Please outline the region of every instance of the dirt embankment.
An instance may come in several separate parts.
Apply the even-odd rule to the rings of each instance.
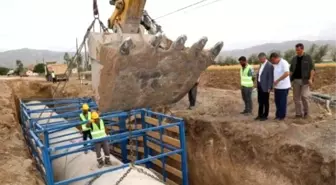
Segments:
[[[40,82],[29,80],[20,79],[18,80],[0,80],[0,85],[1,89],[0,94],[0,113],[2,117],[0,120],[0,172],[0,182],[4,185],[40,185],[44,184],[40,176],[30,155],[23,136],[20,125],[17,111],[19,110],[16,103],[16,97],[21,98],[50,98],[52,93],[52,89],[56,88],[56,84],[52,85],[50,83]],[[86,86],[81,86],[77,84],[71,84],[65,88],[65,91],[60,96],[75,97],[84,96],[91,93]]]
[[[239,89],[240,87],[240,83],[239,68],[235,69],[233,68],[229,68],[231,69],[216,69],[208,70],[203,73],[201,77],[201,86],[203,86],[224,89]],[[317,67],[316,69],[316,73],[314,81],[314,84],[312,88],[314,90],[316,90],[326,86],[331,85],[336,83],[336,67],[330,66],[332,67]],[[257,71],[257,68],[254,70]]]
[[[184,118],[187,124],[187,140],[189,163],[190,184],[227,185],[335,185],[335,177],[335,117],[327,115],[323,106],[311,102],[312,116],[307,120],[293,118],[294,104],[290,96],[288,100],[288,119],[282,122],[273,121],[275,109],[273,102],[271,104],[269,120],[264,122],[254,121],[254,116],[246,116],[238,114],[243,108],[240,92],[235,90],[226,90],[210,88],[199,88],[199,94],[197,98],[197,107],[193,110],[186,110],[188,102],[186,97],[172,108],[173,113],[177,116]],[[257,106],[257,101],[255,96],[253,105]],[[256,109],[253,114],[256,115]]]
[[[0,80],[1,91],[0,96],[0,112],[2,116],[0,120],[0,143],[1,141],[0,150],[0,180],[1,184],[5,184],[12,185],[16,184],[21,185],[31,185],[44,184],[37,172],[32,159],[25,144],[24,138],[22,134],[18,119],[17,108],[15,102],[15,95],[26,97],[47,97],[51,94],[48,88],[39,84],[26,81],[4,81]]]

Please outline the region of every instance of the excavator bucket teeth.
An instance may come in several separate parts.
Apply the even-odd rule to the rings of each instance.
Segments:
[[[221,41],[209,50],[203,50],[207,41],[207,37],[203,37],[189,48],[184,47],[187,37],[183,35],[179,37],[166,49],[161,48],[162,35],[127,34],[109,33],[90,33],[88,41],[89,54],[91,59],[92,79],[92,85],[100,111],[107,111],[128,110],[138,108],[144,108],[175,103],[183,98],[196,82],[201,73],[209,66],[213,64],[215,58],[220,52],[223,46]]]

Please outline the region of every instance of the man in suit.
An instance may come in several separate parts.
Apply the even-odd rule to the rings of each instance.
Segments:
[[[257,120],[264,121],[268,119],[269,109],[269,96],[271,89],[272,91],[274,80],[274,68],[272,64],[266,59],[266,54],[261,52],[258,56],[259,60],[261,63],[259,70],[257,74],[257,79],[258,99],[259,107],[258,112],[258,116],[254,119]]]

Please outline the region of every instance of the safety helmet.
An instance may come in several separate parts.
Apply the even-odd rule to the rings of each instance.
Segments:
[[[89,108],[88,103],[87,105],[86,103],[82,105],[82,110],[89,110]]]
[[[99,118],[99,114],[96,112],[92,112],[91,117],[93,119],[98,119]]]

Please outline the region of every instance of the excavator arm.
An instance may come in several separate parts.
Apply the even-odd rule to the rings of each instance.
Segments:
[[[149,34],[154,35],[159,33],[163,33],[160,25],[156,23],[154,19],[153,20],[145,9],[143,11],[146,0],[110,0],[111,5],[115,6],[115,9],[108,21],[108,28],[117,31],[116,26],[118,26],[123,33],[138,33],[139,25],[141,25],[147,30]],[[167,49],[172,45],[172,40],[168,39],[164,34],[162,40],[159,47],[163,49]]]
[[[108,28],[112,29],[114,33],[91,33],[88,40],[89,53],[92,64],[92,86],[95,93],[95,98],[101,111],[131,110],[131,109],[166,105],[174,103],[182,99],[195,83],[201,74],[206,68],[214,63],[214,59],[220,52],[223,46],[223,42],[219,42],[210,49],[203,50],[208,40],[207,37],[202,37],[196,42],[189,47],[184,47],[188,36],[182,35],[172,42],[162,32],[161,28],[148,14],[144,9],[146,0],[110,0],[110,4],[114,5],[115,9],[108,22]],[[141,25],[147,30],[148,34],[143,33]]]
[[[124,33],[138,33],[139,31],[139,26],[141,22],[143,15],[144,8],[146,1],[147,0],[110,0],[110,4],[115,6],[115,9],[108,21],[108,28],[115,30],[116,28],[114,27],[119,26],[123,34]]]

